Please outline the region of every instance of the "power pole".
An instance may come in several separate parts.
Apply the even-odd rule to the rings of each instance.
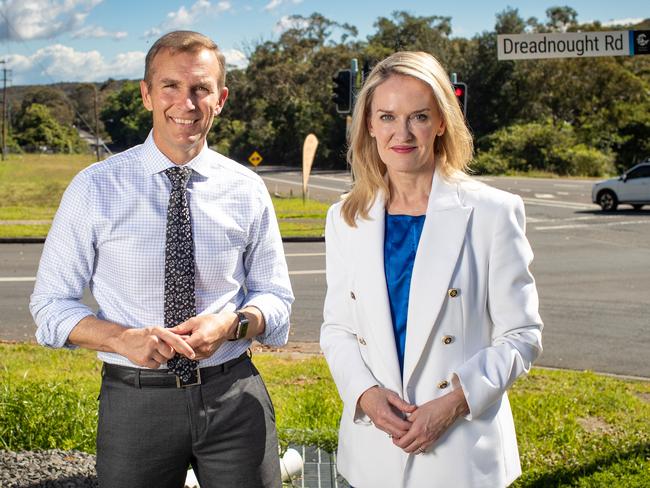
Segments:
[[[98,93],[96,85],[94,83],[92,84],[94,95],[94,107],[95,127],[96,149],[96,157],[97,161],[100,161],[99,127],[98,106]]]
[[[2,139],[1,158],[3,162],[6,158],[7,124],[6,116],[7,108],[7,76],[10,71],[5,67],[6,61],[4,60],[0,60],[0,64],[3,64],[2,70],[3,74],[3,85],[2,108]]]

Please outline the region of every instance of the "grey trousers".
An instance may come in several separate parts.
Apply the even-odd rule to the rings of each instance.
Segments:
[[[252,488],[281,486],[275,416],[269,395],[258,372],[250,360],[246,359],[225,371],[210,377],[200,385],[180,389],[165,387],[134,387],[110,377],[103,377],[100,396],[97,444],[97,473],[100,488],[183,488],[188,466],[192,466],[202,488]]]

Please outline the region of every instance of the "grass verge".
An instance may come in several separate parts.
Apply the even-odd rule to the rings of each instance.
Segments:
[[[0,163],[0,221],[5,221],[0,224],[0,238],[31,237],[45,237],[49,231],[50,225],[42,222],[24,222],[28,221],[47,221],[53,218],[63,193],[72,178],[82,169],[95,161],[91,155],[61,155],[27,154],[25,155],[10,155],[7,161]],[[272,198],[282,235],[286,237],[303,236],[323,236],[325,214],[330,205],[309,199],[304,202],[301,198]]]
[[[513,487],[650,487],[650,382],[629,381],[583,372],[535,370],[532,374],[519,380],[510,392],[524,474]],[[0,448],[22,450],[61,448],[94,452],[96,413],[100,366],[91,351],[54,351],[28,344],[0,344]],[[254,360],[266,382],[274,403],[281,442],[318,445],[330,451],[336,446],[340,402],[325,362],[320,356],[294,359],[275,354],[256,354]]]

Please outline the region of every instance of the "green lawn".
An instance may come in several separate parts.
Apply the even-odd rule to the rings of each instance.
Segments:
[[[650,382],[626,381],[585,372],[535,370],[532,374],[519,380],[510,392],[524,474],[513,487],[650,487]],[[90,351],[54,351],[28,344],[0,344],[0,448],[17,450],[61,448],[94,451],[99,365]],[[340,402],[324,360],[318,356],[295,359],[275,354],[256,354],[254,360],[265,379],[275,405],[281,442],[319,445],[330,450],[335,448]]]
[[[42,221],[52,220],[65,189],[74,175],[94,161],[93,155],[59,155],[30,154],[26,155],[10,155],[6,161],[0,163],[0,222],[0,237],[46,237],[50,224]],[[303,202],[301,198],[273,198],[282,236],[323,236],[325,214],[329,205],[321,202],[310,200]],[[15,223],[6,221],[22,221]]]

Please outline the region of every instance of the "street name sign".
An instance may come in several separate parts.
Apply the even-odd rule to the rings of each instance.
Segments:
[[[642,44],[650,38],[650,31],[604,31],[598,32],[541,33],[537,34],[506,34],[498,35],[498,60],[506,60],[589,57],[612,56],[625,56],[648,53]]]

